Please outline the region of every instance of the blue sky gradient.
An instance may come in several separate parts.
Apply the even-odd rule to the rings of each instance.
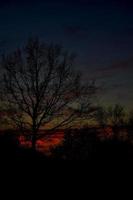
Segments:
[[[28,1],[6,0],[4,1],[0,1],[0,52],[11,50],[22,45],[30,36],[38,36],[45,41],[58,43],[61,44],[71,51],[75,52],[78,56],[76,65],[83,73],[85,79],[95,79],[106,87],[103,95],[99,101],[115,103],[121,103],[129,107],[133,107],[133,11],[132,13],[133,6],[133,2],[122,0],[110,0],[106,1],[102,0],[61,0],[44,0],[46,1],[38,0],[39,1],[31,0]]]

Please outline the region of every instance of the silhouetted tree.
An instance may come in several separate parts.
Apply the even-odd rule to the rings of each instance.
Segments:
[[[112,126],[119,126],[119,127],[124,125],[125,123],[125,117],[126,115],[124,107],[118,104],[117,104],[113,106],[111,106],[108,108],[108,112],[109,120]]]
[[[129,139],[132,143],[133,139],[133,111],[131,111],[128,113],[127,120],[127,130]]]
[[[108,109],[108,113],[109,123],[112,127],[114,135],[114,137],[118,138],[119,136],[119,132],[122,128],[123,127],[126,125],[126,117],[125,119],[126,113],[124,107],[118,104],[117,104],[113,106],[110,106]]]
[[[100,107],[97,111],[95,116],[96,120],[101,126],[110,125],[114,127],[118,127],[122,126],[126,124],[126,113],[124,107],[118,104],[115,104],[117,105],[106,107],[106,108],[104,107]]]
[[[128,126],[133,127],[133,112],[132,110],[129,114],[127,121]]]
[[[98,109],[97,110],[95,114],[95,118],[98,123],[100,126],[100,127],[104,128],[108,126],[111,126],[112,128],[112,130],[115,138],[116,136],[116,139],[119,135],[120,130],[122,130],[122,128],[126,126],[127,122],[127,113],[125,111],[124,107],[118,104],[115,105],[107,107],[101,107]],[[105,130],[106,132],[106,129]]]
[[[97,123],[98,121],[98,125],[102,127],[103,128],[107,126],[108,122],[108,116],[107,109],[103,107],[99,107],[95,113],[95,118]]]
[[[95,88],[93,84],[88,86],[84,85],[81,81],[81,77],[79,73],[74,72],[73,67],[74,56],[71,54],[65,51],[60,46],[51,44],[51,45],[44,44],[37,39],[30,39],[24,49],[20,50],[20,49],[9,55],[3,56],[2,65],[4,69],[4,91],[5,99],[10,110],[11,115],[10,116],[15,123],[16,126],[20,128],[24,131],[31,130],[31,134],[32,148],[35,149],[36,147],[36,141],[40,138],[45,136],[40,134],[39,130],[42,126],[44,129],[48,128],[52,130],[62,127],[66,127],[71,124],[77,117],[81,117],[86,107],[90,107],[90,97],[94,94]]]

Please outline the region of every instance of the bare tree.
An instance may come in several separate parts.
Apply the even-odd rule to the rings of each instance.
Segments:
[[[130,110],[127,120],[127,124],[129,127],[133,127],[133,109],[131,112]]]
[[[107,125],[116,126],[120,126],[124,125],[126,120],[125,121],[126,113],[124,107],[118,104],[115,104],[117,105],[106,107],[108,108],[102,107],[101,106],[98,110],[97,108],[96,116],[96,120],[100,123],[99,124],[103,126]]]
[[[16,51],[10,55],[3,56],[2,65],[4,69],[4,92],[6,99],[8,108],[13,111],[11,115],[12,120],[14,121],[17,127],[21,128],[21,130],[31,130],[30,135],[32,143],[32,148],[35,149],[36,147],[36,143],[39,138],[45,136],[39,133],[40,128],[52,130],[62,127],[66,127],[71,124],[77,117],[77,110],[80,110],[80,118],[83,110],[89,106],[90,108],[90,97],[94,92],[94,85],[86,86],[81,82],[81,77],[79,73],[75,73],[73,69],[73,64],[74,56],[65,51],[60,46],[51,44],[51,45],[44,44],[37,39],[30,39],[24,49]]]
[[[108,116],[107,109],[103,107],[99,107],[95,113],[95,118],[97,123],[98,121],[98,125],[99,125],[103,128],[105,128],[108,124]]]
[[[117,139],[119,136],[120,129],[121,131],[123,126],[124,127],[126,124],[126,113],[124,107],[121,105],[117,104],[113,106],[110,106],[108,109],[108,114],[109,122],[111,125],[113,130],[114,136]]]
[[[118,104],[117,104],[113,106],[110,106],[108,109],[108,111],[109,121],[112,126],[117,127],[115,126],[119,127],[125,125],[125,119],[126,113],[124,107]]]
[[[127,123],[127,119],[126,119],[127,117],[124,107],[118,104],[114,104],[116,105],[111,106],[104,108],[106,107],[99,107],[101,108],[97,109],[96,114],[95,116],[96,120],[101,127],[103,128],[109,126],[111,126],[114,134],[114,137],[118,138],[117,137],[119,136],[119,132],[123,126],[124,127],[125,127]]]

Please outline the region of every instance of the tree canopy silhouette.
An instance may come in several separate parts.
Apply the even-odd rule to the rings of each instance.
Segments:
[[[74,59],[74,55],[64,50],[61,46],[57,45],[50,44],[46,44],[37,39],[29,39],[26,45],[23,49],[17,49],[13,54],[3,56],[2,65],[4,69],[4,93],[5,99],[10,110],[10,116],[16,126],[20,128],[26,135],[26,130],[31,130],[30,136],[32,143],[32,148],[35,149],[37,140],[45,135],[39,132],[39,129],[43,127],[45,129],[47,126],[51,131],[61,127],[66,127],[71,124],[77,117],[81,117],[84,111],[85,110],[91,113],[90,106],[90,97],[94,94],[95,90],[94,84],[86,85],[81,81],[81,75],[74,71],[73,67]]]
[[[126,124],[126,115],[125,108],[122,106],[118,104],[114,104],[116,105],[105,107],[100,107],[98,108],[96,113],[95,114],[95,118],[99,125],[103,127],[108,125],[112,126],[119,127]]]

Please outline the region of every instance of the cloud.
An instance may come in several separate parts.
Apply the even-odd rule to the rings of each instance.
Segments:
[[[66,27],[65,26],[64,31],[67,36],[73,37],[85,39],[88,37],[88,29],[84,27],[78,26],[74,25],[76,26],[73,25],[71,25]]]
[[[125,70],[123,71],[133,69],[133,58],[129,58],[131,59],[121,61],[113,64],[111,67],[112,70]]]
[[[119,61],[114,62],[113,64],[108,67],[106,67],[99,69],[102,73],[113,73],[117,71],[122,72],[133,70],[133,57],[130,58],[125,60]]]
[[[133,58],[131,58],[121,61],[114,62],[113,64],[108,67],[99,68],[94,71],[93,74],[92,74],[96,81],[100,82],[102,84],[103,92],[106,93],[109,91],[126,91],[130,89],[130,87],[132,91],[132,80],[131,76],[133,72]]]

